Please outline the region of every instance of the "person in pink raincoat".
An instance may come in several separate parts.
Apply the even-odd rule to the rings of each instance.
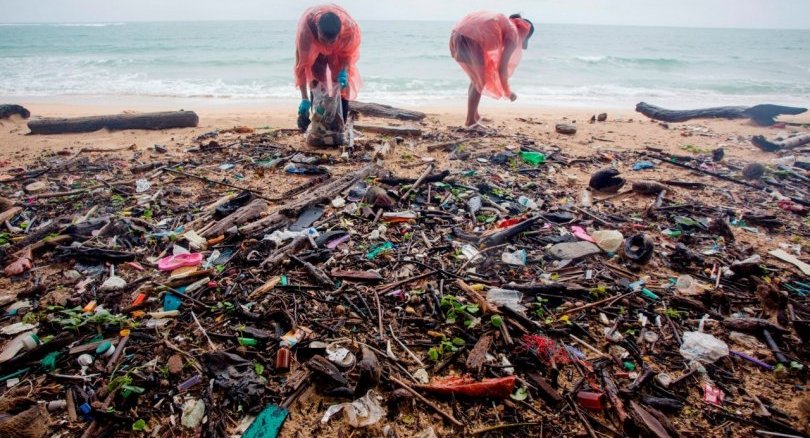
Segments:
[[[318,83],[336,83],[340,85],[344,120],[348,112],[348,100],[355,98],[361,84],[361,80],[356,65],[359,59],[361,37],[360,28],[344,9],[333,4],[312,7],[306,10],[299,21],[296,38],[296,61],[294,70],[296,85],[300,90],[302,100],[299,106],[299,127],[303,118],[308,126],[311,105],[308,87],[312,87]]]
[[[528,42],[534,31],[533,23],[517,14],[508,17],[498,13],[481,11],[472,13],[463,18],[453,29],[450,40],[451,55],[468,75],[471,81],[468,92],[468,106],[465,127],[472,129],[486,129],[481,123],[478,109],[482,93],[497,99],[507,98],[513,101],[518,97],[509,86],[509,79],[522,58],[522,53],[528,46]]]

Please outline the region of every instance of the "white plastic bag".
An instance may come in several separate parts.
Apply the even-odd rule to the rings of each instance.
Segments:
[[[343,111],[340,90],[335,83],[330,90],[325,84],[321,83],[312,88],[312,106],[311,123],[308,128],[306,133],[307,143],[312,146],[338,146],[344,143],[344,130],[345,122],[343,118]]]
[[[331,417],[342,410],[346,420],[351,426],[356,428],[369,426],[378,422],[385,413],[384,409],[379,403],[377,399],[378,397],[374,390],[369,390],[366,395],[350,403],[346,403],[330,406],[322,418],[320,422],[325,423],[329,421]]]
[[[698,331],[689,332],[685,332],[682,337],[682,344],[679,350],[680,354],[686,359],[692,361],[696,361],[705,364],[712,363],[721,358],[729,355],[729,349],[726,343],[712,335],[702,332],[704,323],[706,316],[700,322]]]

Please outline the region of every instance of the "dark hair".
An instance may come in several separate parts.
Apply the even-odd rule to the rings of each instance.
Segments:
[[[325,12],[319,19],[317,25],[319,30],[323,36],[330,40],[336,39],[340,33],[342,25],[339,16],[332,12]]]
[[[525,18],[522,17],[521,14],[517,13],[518,14],[513,14],[509,16],[509,19],[521,19],[527,22],[530,26],[530,30],[526,37],[527,40],[532,36],[535,30],[533,23],[529,20]]]

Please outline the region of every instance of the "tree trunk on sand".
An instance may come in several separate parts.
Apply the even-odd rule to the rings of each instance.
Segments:
[[[421,112],[402,109],[380,104],[352,101],[349,107],[352,111],[356,111],[363,115],[371,117],[390,118],[402,120],[418,121],[425,118],[426,114]]]
[[[752,143],[756,146],[764,151],[773,152],[785,149],[791,149],[805,145],[810,143],[810,134],[801,134],[785,139],[769,140],[764,136],[761,135],[752,137]]]
[[[399,127],[391,126],[361,125],[354,123],[354,128],[355,130],[392,136],[421,136],[422,132],[420,128]]]
[[[807,112],[806,108],[791,107],[767,104],[758,105],[751,107],[732,106],[726,107],[718,107],[690,110],[669,110],[642,102],[636,105],[636,111],[655,120],[667,122],[683,122],[694,119],[707,118],[723,118],[730,119],[749,118],[757,124],[763,126],[772,126],[775,122],[774,118],[782,114],[795,115]]]
[[[174,128],[196,127],[200,119],[194,111],[172,111],[165,112],[97,116],[74,118],[46,118],[29,122],[28,126],[32,134],[52,134],[93,132],[101,129],[118,130],[136,129],[155,130]]]

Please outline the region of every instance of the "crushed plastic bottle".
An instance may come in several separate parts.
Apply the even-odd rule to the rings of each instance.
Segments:
[[[538,207],[537,203],[533,200],[525,196],[520,196],[518,199],[518,203],[523,206],[531,210],[531,209],[535,209]]]
[[[526,308],[522,305],[520,303],[523,298],[523,294],[519,291],[499,288],[492,288],[487,291],[486,300],[490,303],[497,306],[504,306],[520,312],[525,311]]]
[[[525,250],[516,250],[518,251],[510,252],[506,251],[502,253],[502,261],[507,264],[518,266],[525,266],[527,256]]]
[[[704,288],[695,280],[688,274],[685,274],[678,277],[676,281],[675,286],[678,294],[684,296],[694,296],[702,294]]]
[[[136,193],[143,193],[147,191],[151,188],[151,184],[148,180],[144,179],[139,179],[137,180],[136,181]]]
[[[461,253],[471,262],[474,262],[480,258],[480,252],[476,248],[469,244],[465,244],[461,249]]]

